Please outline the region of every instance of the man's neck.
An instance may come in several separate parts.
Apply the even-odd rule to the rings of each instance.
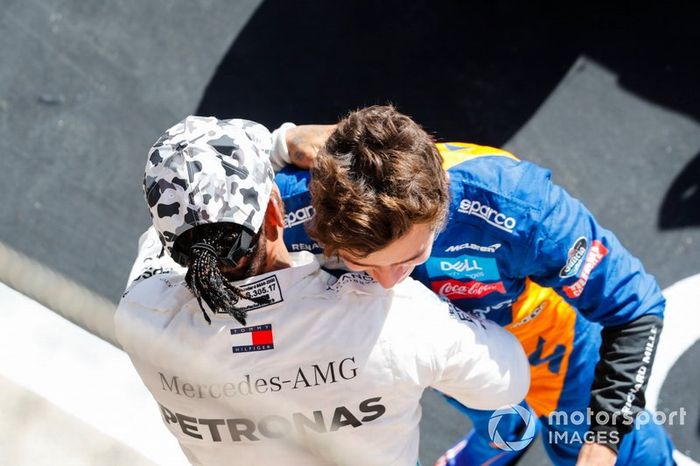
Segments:
[[[271,272],[288,268],[293,266],[293,261],[282,240],[271,242],[269,241],[264,243],[265,251],[264,257],[259,259],[252,259],[256,262],[259,260],[260,262],[247,267],[245,263],[241,264],[242,269],[238,268],[229,268],[225,266],[221,266],[221,271],[228,280],[233,281],[237,281]],[[245,260],[252,260],[249,258]]]
[[[293,266],[293,261],[284,243],[281,239],[279,240],[267,243],[267,255],[266,266],[264,272],[266,273],[284,269]]]

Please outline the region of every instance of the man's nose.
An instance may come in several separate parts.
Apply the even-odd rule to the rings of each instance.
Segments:
[[[404,266],[394,266],[390,267],[387,267],[376,271],[373,277],[383,288],[390,289],[405,278],[407,274],[408,267]]]

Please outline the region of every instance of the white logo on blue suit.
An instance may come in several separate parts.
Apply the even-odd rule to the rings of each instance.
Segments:
[[[462,256],[445,258],[446,257],[432,257],[427,261],[426,265],[428,272],[431,276],[449,276],[457,279],[468,278],[473,280],[484,281],[499,280],[500,278],[496,261],[494,258],[488,258],[463,255]]]

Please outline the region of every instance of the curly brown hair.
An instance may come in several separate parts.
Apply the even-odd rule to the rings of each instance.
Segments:
[[[310,191],[315,214],[308,233],[323,246],[325,254],[330,255],[341,249],[357,257],[364,257],[385,247],[402,236],[415,224],[429,224],[437,229],[442,225],[448,209],[449,191],[447,176],[442,167],[442,159],[431,136],[407,116],[400,113],[392,106],[373,106],[352,112],[342,119],[317,156],[311,171]]]

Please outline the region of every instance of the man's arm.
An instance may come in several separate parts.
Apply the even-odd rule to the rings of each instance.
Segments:
[[[271,157],[271,161],[276,172],[280,171],[285,165],[292,164],[300,168],[309,169],[317,153],[331,134],[335,129],[337,125],[302,125],[298,126],[288,122],[281,126],[272,133],[273,141],[273,149]]]
[[[664,299],[654,278],[646,273],[640,262],[625,249],[613,233],[601,227],[585,207],[560,187],[547,182],[538,230],[533,236],[529,254],[523,261],[523,270],[541,285],[554,288],[589,320],[601,323],[604,327],[600,355],[591,392],[592,430],[597,440],[615,451],[623,435],[632,430],[632,420],[645,406],[644,394],[663,323]]]
[[[472,409],[489,410],[517,404],[523,400],[529,388],[530,379],[529,364],[521,345],[512,334],[491,321],[481,319],[450,306],[451,318],[442,322],[436,311],[433,318],[440,327],[439,334],[435,336],[434,340],[438,349],[434,354],[433,367],[439,368],[437,378],[429,385]]]

